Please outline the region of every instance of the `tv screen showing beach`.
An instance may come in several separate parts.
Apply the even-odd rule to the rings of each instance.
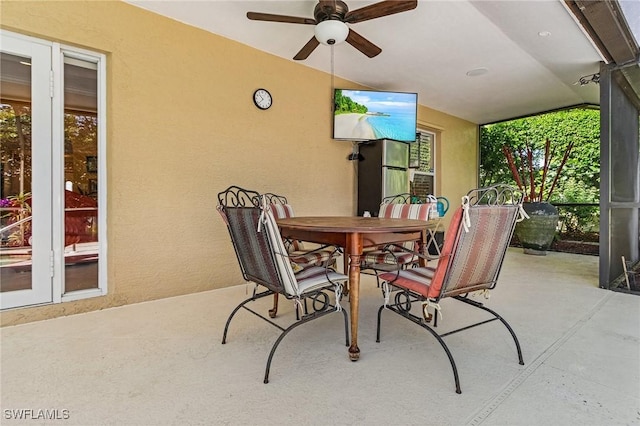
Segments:
[[[362,141],[366,140],[389,139],[407,142],[414,142],[416,138],[417,93],[391,92],[357,90],[335,89],[334,94],[334,115],[333,138],[337,139]]]

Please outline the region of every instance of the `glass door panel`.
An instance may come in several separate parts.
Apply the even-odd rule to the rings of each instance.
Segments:
[[[31,269],[32,265],[30,240],[32,227],[31,218],[31,103],[6,100],[3,93],[0,109],[1,137],[1,152],[0,165],[2,172],[2,184],[0,190],[0,292],[31,289]],[[2,66],[4,71],[7,60],[23,62],[29,59],[2,53]]]
[[[51,226],[50,214],[51,210],[51,103],[49,91],[49,75],[51,67],[51,48],[45,45],[36,44],[2,34],[0,94],[0,302],[1,309],[48,302],[52,302],[52,271]]]
[[[65,210],[64,221],[65,231],[64,242],[65,270],[64,293],[98,288],[98,262],[99,258],[98,229],[98,123],[97,115],[98,103],[98,80],[96,63],[72,57],[64,56],[64,152]]]

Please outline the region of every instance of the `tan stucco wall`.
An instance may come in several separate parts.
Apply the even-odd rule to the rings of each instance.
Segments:
[[[479,137],[479,129],[477,125],[420,105],[418,113],[419,128],[435,131],[436,135],[436,195],[446,197],[450,202],[451,209],[460,204],[462,196],[466,194],[469,190],[476,187],[478,183],[479,155],[479,147],[477,142]],[[444,217],[446,226],[452,214],[448,214]]]
[[[0,23],[5,29],[106,53],[108,64],[108,150],[108,295],[74,302],[5,311],[0,317],[3,326],[233,285],[242,282],[226,230],[215,211],[217,193],[232,184],[267,192],[286,194],[298,214],[350,215],[355,213],[354,163],[346,160],[352,145],[331,139],[331,79],[329,75],[117,1],[46,1],[42,2],[2,1]],[[437,161],[441,194],[455,199],[475,185],[477,170],[477,125],[421,106],[419,120],[441,131]],[[251,101],[252,92],[260,86],[271,90],[275,105],[267,111],[259,111]]]

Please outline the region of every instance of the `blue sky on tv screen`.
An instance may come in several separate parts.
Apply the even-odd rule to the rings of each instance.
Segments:
[[[342,95],[350,98],[355,102],[366,106],[368,110],[366,121],[374,135],[374,139],[390,139],[409,142],[416,140],[416,117],[417,95],[413,93],[348,90],[342,89]],[[347,133],[346,135],[337,135],[338,137],[343,136],[349,139],[355,139],[355,135]]]
[[[415,93],[383,92],[370,91],[348,90],[343,89],[342,94],[352,99],[353,101],[366,106],[370,112],[389,113],[396,113],[411,114],[415,115],[416,111],[416,103],[417,97]]]

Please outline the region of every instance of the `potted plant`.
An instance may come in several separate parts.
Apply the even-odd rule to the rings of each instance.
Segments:
[[[523,207],[529,218],[517,223],[515,230],[515,234],[523,246],[524,254],[545,255],[554,239],[559,218],[557,208],[551,204],[549,200],[557,186],[562,170],[568,159],[573,147],[573,141],[568,144],[557,167],[552,171],[552,160],[557,154],[551,147],[550,139],[546,139],[543,152],[536,150],[527,142],[524,148],[513,149],[505,145],[501,146],[516,184],[525,195]],[[556,174],[552,177],[550,171]]]

